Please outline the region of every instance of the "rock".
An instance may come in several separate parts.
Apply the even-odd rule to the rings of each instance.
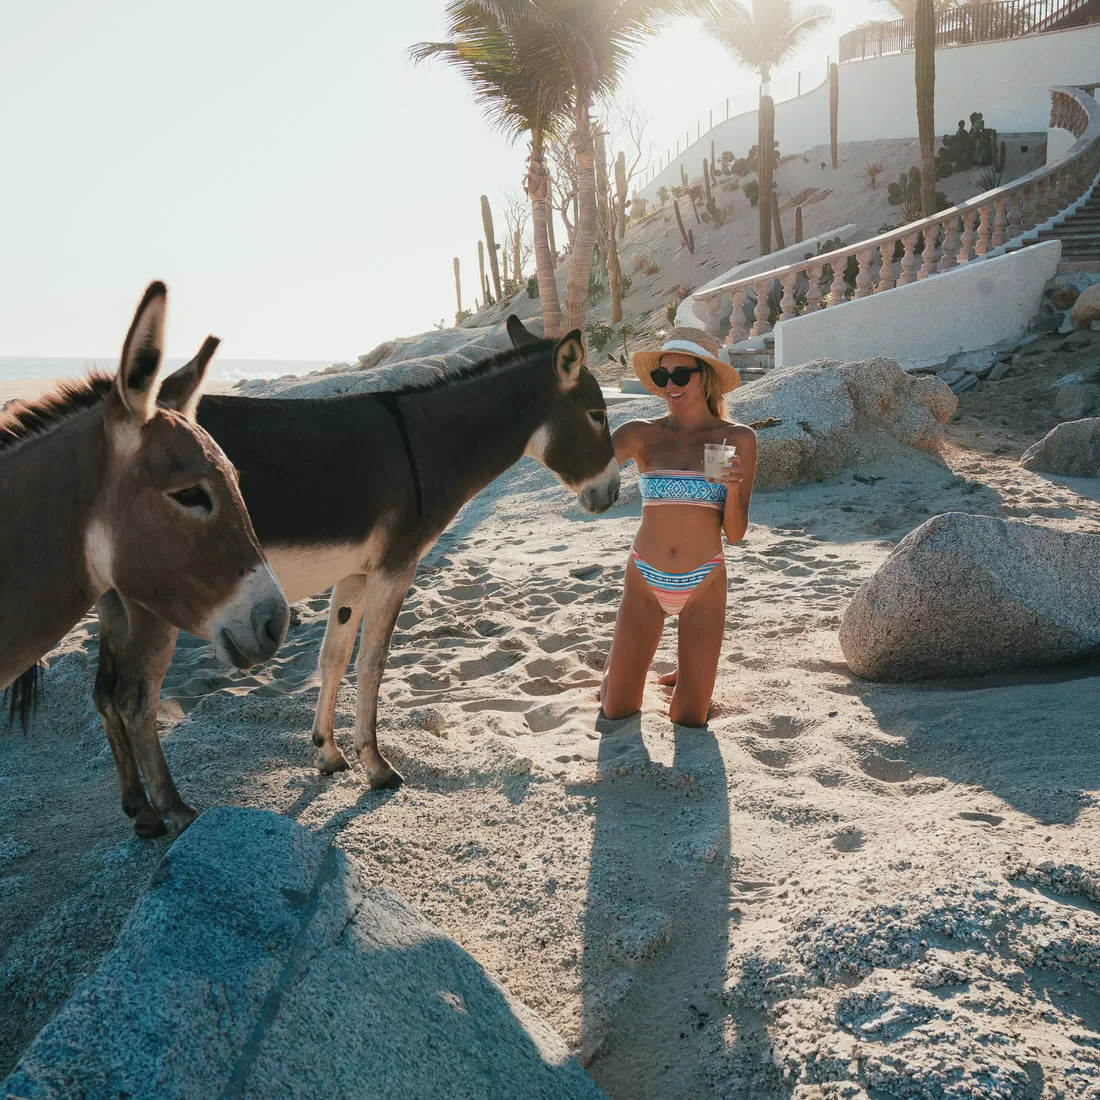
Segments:
[[[967,373],[959,380],[951,386],[952,391],[957,395],[961,394],[966,392],[978,384],[979,379],[976,375]]]
[[[1049,333],[1057,331],[1062,326],[1064,315],[1061,311],[1050,313],[1041,313],[1033,317],[1028,325],[1028,331],[1032,333]]]
[[[1084,384],[1091,379],[1091,372],[1087,377],[1083,372],[1075,371],[1056,379],[1051,385],[1055,388],[1078,386]]]
[[[1100,654],[1100,575],[1094,566],[1100,551],[1100,535],[1059,531],[1019,521],[957,513],[935,516],[908,535],[869,581],[856,592],[843,617],[839,635],[845,659],[855,674],[875,681],[907,681],[938,677],[973,676],[1019,668],[1051,665]]]
[[[1086,288],[1077,299],[1070,315],[1075,328],[1085,330],[1090,329],[1094,322],[1100,321],[1100,283]]]
[[[1066,421],[1073,421],[1082,419],[1093,409],[1098,390],[1095,386],[1077,384],[1063,385],[1056,390],[1055,403],[1055,412],[1059,419]]]
[[[1029,470],[1071,477],[1100,477],[1100,418],[1090,418],[1070,421],[1056,426],[1040,441],[1027,450],[1020,460],[1020,464]]]
[[[938,377],[950,386],[962,379],[966,372],[961,367],[951,367],[939,372]]]
[[[1051,304],[1055,310],[1069,310],[1080,296],[1081,290],[1072,278],[1062,275],[1055,278],[1051,287]]]
[[[1012,362],[1001,362],[994,365],[987,376],[987,380],[995,382],[999,381],[1008,375],[1012,368]]]
[[[0,1089],[0,1095],[75,1100],[80,1097],[290,1097],[324,1100],[337,1096],[402,1100],[440,1096],[478,1098],[599,1098],[604,1096],[546,1024],[513,998],[472,958],[389,889],[364,885],[353,862],[325,838],[271,812],[224,808],[205,811],[165,855],[106,958],[32,1042]]]
[[[913,448],[936,452],[945,424],[957,407],[957,398],[943,381],[932,375],[908,375],[892,360],[878,358],[849,364],[827,360],[775,370],[751,386],[736,390],[728,399],[732,417],[746,424],[778,418],[779,423],[759,430],[757,488],[768,490],[824,479],[869,454]]]
[[[380,344],[368,353],[358,356],[358,370],[369,370],[393,353],[395,341],[388,341]]]

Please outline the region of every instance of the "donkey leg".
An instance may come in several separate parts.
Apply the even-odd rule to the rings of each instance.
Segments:
[[[134,822],[134,830],[140,837],[151,838],[167,832],[163,820],[153,809],[146,798],[135,758],[121,717],[115,703],[118,674],[115,653],[123,650],[126,644],[128,625],[125,609],[116,592],[109,590],[96,605],[99,621],[99,649],[94,693],[94,700],[107,736],[114,761],[123,810]]]
[[[392,634],[399,612],[415,573],[415,564],[401,572],[376,572],[368,576],[366,609],[356,663],[357,675],[357,711],[354,745],[372,788],[398,788],[404,780],[380,752],[377,743],[377,701]]]
[[[161,817],[172,821],[178,832],[182,832],[197,816],[197,812],[183,801],[170,774],[157,733],[156,722],[161,686],[171,658],[178,632],[174,627],[137,604],[123,600],[130,626],[126,648],[117,661],[117,678],[114,699],[142,773],[152,806]]]
[[[348,666],[356,634],[363,614],[368,579],[360,573],[343,578],[334,586],[326,629],[320,653],[319,667],[322,680],[312,731],[312,741],[318,748],[317,765],[321,773],[330,775],[348,769],[348,762],[334,740],[334,714],[339,686]]]

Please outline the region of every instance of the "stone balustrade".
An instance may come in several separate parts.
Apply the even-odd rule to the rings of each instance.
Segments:
[[[822,255],[697,292],[693,296],[696,316],[703,316],[707,330],[720,339],[727,313],[731,319],[726,345],[771,332],[774,324],[842,302],[907,285],[961,265],[999,254],[1023,236],[1072,205],[1092,186],[1100,170],[1100,104],[1080,87],[1053,88],[1051,126],[1071,131],[1078,140],[1063,157],[1018,179],[934,215]]]

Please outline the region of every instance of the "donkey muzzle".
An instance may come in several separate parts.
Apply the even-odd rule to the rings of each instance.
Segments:
[[[578,494],[579,503],[588,512],[598,514],[604,512],[614,505],[619,498],[620,488],[618,466],[613,457],[606,469],[584,486]]]
[[[210,632],[212,642],[221,657],[238,668],[245,669],[269,659],[276,651],[284,638],[289,624],[289,607],[282,591],[267,565],[255,568],[241,584],[236,597],[214,625]]]

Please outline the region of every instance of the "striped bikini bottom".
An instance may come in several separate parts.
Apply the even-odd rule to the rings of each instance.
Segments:
[[[664,572],[654,567],[632,550],[630,557],[644,580],[667,615],[675,615],[681,612],[695,590],[718,565],[724,564],[724,555],[720,553],[710,560],[690,571],[682,574]]]

